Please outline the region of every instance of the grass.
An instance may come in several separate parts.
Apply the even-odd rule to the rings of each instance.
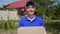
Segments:
[[[17,34],[17,30],[16,29],[14,30],[0,30],[0,34]]]

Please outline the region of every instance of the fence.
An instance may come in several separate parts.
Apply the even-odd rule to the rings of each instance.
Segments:
[[[19,18],[17,14],[17,11],[0,11],[0,34],[17,34],[17,30],[16,30],[18,27]]]
[[[9,20],[19,20],[19,18],[17,12],[18,11],[6,11],[0,10],[0,21],[2,17],[2,20],[8,20],[9,17]]]
[[[18,24],[19,20],[9,20],[9,17],[8,20],[2,20],[2,19],[1,17],[0,24],[0,34],[17,34],[17,32]]]

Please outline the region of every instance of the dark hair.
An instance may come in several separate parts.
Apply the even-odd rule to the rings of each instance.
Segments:
[[[26,5],[26,7],[31,6],[29,5],[35,6],[34,2],[30,1],[28,1]]]
[[[39,15],[37,13],[36,10],[34,14],[37,16]]]

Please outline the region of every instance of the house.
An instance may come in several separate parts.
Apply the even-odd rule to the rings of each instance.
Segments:
[[[10,9],[13,8],[17,9],[17,13],[18,15],[22,15],[22,16],[26,14],[24,14],[25,12],[25,7],[26,3],[30,0],[18,0],[20,1],[16,1],[11,3],[7,5],[5,5],[5,9],[6,8]]]

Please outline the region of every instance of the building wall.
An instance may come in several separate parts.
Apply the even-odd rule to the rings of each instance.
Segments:
[[[5,10],[7,11],[0,11],[0,21],[1,19],[4,20],[9,20],[7,19],[12,20],[19,20],[20,19],[18,15],[17,16],[17,11],[11,11]]]

